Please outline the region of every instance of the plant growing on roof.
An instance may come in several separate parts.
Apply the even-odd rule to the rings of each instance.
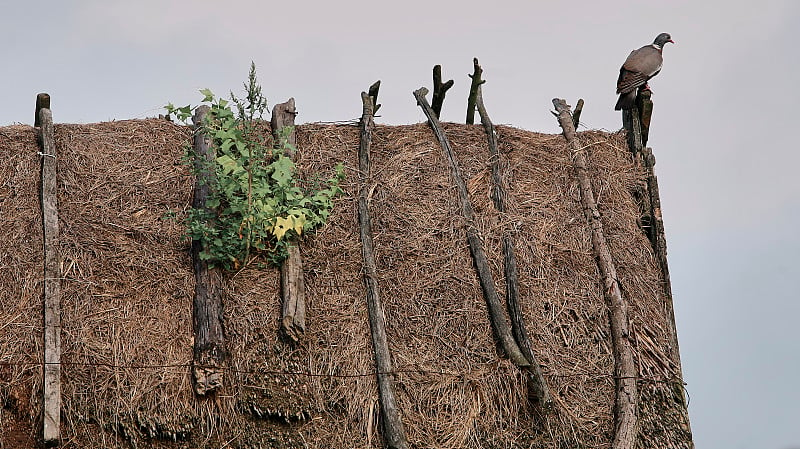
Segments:
[[[325,224],[332,210],[334,197],[342,192],[339,183],[344,178],[343,164],[336,165],[334,176],[326,180],[304,180],[299,176],[297,167],[287,153],[296,153],[297,149],[287,139],[292,130],[288,127],[281,130],[278,145],[274,145],[272,135],[267,132],[262,118],[268,104],[256,79],[255,65],[251,64],[248,80],[244,85],[246,96],[240,99],[231,92],[230,101],[215,96],[209,89],[202,89],[203,101],[211,107],[203,122],[196,130],[209,137],[216,152],[216,158],[210,162],[198,157],[190,145],[183,161],[197,177],[202,171],[216,174],[209,182],[209,195],[204,208],[190,209],[186,221],[188,237],[202,244],[201,258],[213,266],[219,266],[231,270],[239,269],[260,257],[273,264],[280,264],[287,256],[288,245]],[[176,107],[170,103],[164,109],[184,123],[192,116],[192,106]]]

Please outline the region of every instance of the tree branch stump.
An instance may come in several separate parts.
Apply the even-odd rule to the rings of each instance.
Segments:
[[[374,106],[372,113],[373,117],[377,114],[378,111],[381,106],[377,101],[378,99],[378,95],[381,82],[382,81],[378,80],[371,85],[368,91],[368,96],[372,99],[372,103]]]
[[[471,85],[468,100],[466,119],[466,124],[474,124],[474,116],[476,107],[476,103],[478,94],[478,90],[485,81],[481,79],[482,69],[477,58],[473,58],[474,69],[474,73],[468,75],[471,79]]]
[[[583,99],[579,99],[577,103],[573,115],[572,113],[573,118],[573,122],[575,130],[577,130],[579,126],[580,122],[580,118],[584,104],[584,100]]]
[[[50,105],[50,98],[48,94],[38,94],[37,99],[36,122],[40,128],[41,186],[40,197],[43,231],[43,254],[44,258],[43,277],[43,295],[44,331],[43,336],[44,354],[43,377],[43,420],[42,437],[46,446],[60,445],[61,377],[60,357],[61,353],[61,319],[60,312],[61,290],[61,279],[59,245],[59,230],[57,188],[57,158],[54,134],[54,127]]]
[[[288,341],[295,344],[300,341],[306,330],[305,318],[306,314],[305,287],[301,254],[299,247],[295,242],[288,247],[288,256],[281,266],[281,286],[282,300],[281,335]],[[296,114],[295,99],[291,98],[286,102],[275,105],[272,112],[271,127],[275,148],[281,147],[280,135],[285,127],[294,127]],[[293,149],[288,148],[285,154],[296,161],[297,155],[294,150],[296,146],[296,133],[293,129],[286,138]]]
[[[193,355],[193,376],[195,393],[201,396],[208,395],[223,385],[224,364],[227,357],[223,319],[223,304],[221,288],[222,279],[218,268],[210,268],[206,262],[199,258],[203,249],[200,242],[195,240],[192,244],[192,255],[195,278],[195,294],[193,304],[193,325],[195,337]],[[199,106],[192,119],[195,126],[194,149],[196,156],[195,164],[199,174],[194,190],[193,209],[205,209],[214,172],[203,168],[215,165],[215,150],[210,145],[209,138],[201,131],[205,116],[211,108],[207,106]]]
[[[440,116],[442,107],[444,99],[445,99],[446,91],[452,87],[454,83],[452,79],[442,84],[441,65],[435,65],[433,69],[433,94],[431,106],[437,120]]]
[[[474,224],[474,211],[469,199],[467,188],[449,141],[443,131],[439,121],[425,97],[429,91],[423,87],[413,93],[419,105],[427,117],[430,125],[448,159],[453,179],[457,187],[466,229],[467,239],[486,302],[490,320],[495,336],[509,359],[519,367],[527,367],[531,365],[522,353],[514,338],[505,317],[479,236]]]
[[[371,221],[368,206],[368,198],[370,175],[370,162],[369,153],[374,125],[373,97],[362,92],[363,111],[360,124],[359,166],[360,176],[360,184],[358,200],[358,208],[360,235],[362,243],[362,254],[364,262],[364,279],[369,320],[373,346],[379,396],[381,407],[384,440],[388,449],[408,449],[404,428],[394,393],[394,379],[392,362],[387,340],[384,309],[380,298],[377,280],[377,273],[371,227]]]
[[[519,305],[518,276],[512,236],[510,230],[506,229],[503,234],[502,247],[504,258],[504,272],[506,280],[506,301],[514,337],[521,351],[530,364],[528,371],[528,379],[529,395],[536,406],[545,411],[552,407],[553,400],[542,372],[540,363],[534,353],[525,327],[522,311]],[[489,149],[492,180],[492,200],[497,211],[502,214],[506,212],[505,201],[506,195],[500,172],[500,154],[498,148],[496,130],[488,115],[483,101],[481,84],[476,87],[476,94],[475,98],[477,109],[487,136],[487,142]],[[477,67],[477,57],[475,61]]]
[[[578,143],[569,106],[561,99],[552,99],[557,112],[557,118],[571,152],[576,176],[578,180],[585,217],[591,230],[593,250],[600,274],[604,295],[609,307],[613,350],[615,362],[614,371],[616,390],[614,410],[615,422],[615,431],[612,445],[612,449],[634,449],[638,430],[638,396],[636,382],[639,373],[634,363],[632,340],[629,328],[629,322],[626,302],[622,296],[614,262],[605,238],[600,213],[597,206],[588,173],[585,151]]]

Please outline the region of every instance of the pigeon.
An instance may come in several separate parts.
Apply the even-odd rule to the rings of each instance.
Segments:
[[[620,96],[615,106],[615,110],[628,110],[633,107],[640,88],[649,89],[648,80],[657,75],[661,71],[663,60],[662,56],[663,46],[667,43],[674,43],[669,33],[661,33],[655,39],[653,43],[632,51],[620,69],[620,73],[617,84],[617,92]]]

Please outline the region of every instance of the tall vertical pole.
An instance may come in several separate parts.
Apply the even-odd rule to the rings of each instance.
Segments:
[[[58,237],[59,231],[57,193],[57,164],[53,122],[50,106],[50,96],[43,92],[37,96],[35,123],[39,125],[41,169],[41,190],[40,195],[43,229],[44,283],[44,333],[43,337],[44,349],[43,384],[43,425],[42,438],[47,446],[54,446],[60,443],[61,377],[60,353],[61,349],[60,294],[61,286],[60,261],[58,250]]]

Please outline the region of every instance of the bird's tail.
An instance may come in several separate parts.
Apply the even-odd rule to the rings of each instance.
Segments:
[[[633,108],[637,95],[638,89],[633,89],[632,91],[625,93],[620,94],[620,96],[615,106],[615,110],[628,110]]]

